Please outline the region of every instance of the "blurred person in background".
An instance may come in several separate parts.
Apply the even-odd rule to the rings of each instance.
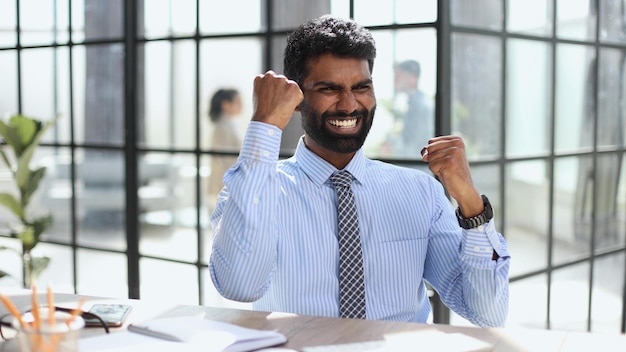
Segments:
[[[242,111],[242,105],[240,93],[237,89],[229,88],[221,88],[214,93],[210,100],[209,117],[214,127],[211,143],[211,150],[221,152],[232,152],[236,154],[232,155],[211,155],[210,174],[208,188],[211,209],[213,209],[218,195],[223,186],[222,178],[226,170],[236,163],[237,159],[236,153],[238,153],[241,147],[243,137],[242,132],[238,125],[237,119],[239,119]]]

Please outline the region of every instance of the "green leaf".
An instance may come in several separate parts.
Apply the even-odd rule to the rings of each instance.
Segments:
[[[14,175],[14,168],[11,162],[8,158],[3,148],[0,148],[0,154],[5,164]]]
[[[5,272],[1,270],[0,271],[0,279],[6,277],[11,277],[11,275],[10,274]]]
[[[19,201],[11,194],[4,192],[0,193],[0,203],[6,207],[18,217],[21,219],[25,219],[25,213],[24,209]]]
[[[23,150],[32,144],[35,137],[41,128],[41,122],[35,119],[21,115],[13,115],[9,121],[9,126],[15,129],[18,140]],[[19,157],[21,154],[15,154]]]
[[[17,235],[21,242],[22,242],[23,248],[25,250],[32,250],[38,242],[36,238],[35,239],[34,229],[32,226],[28,226],[24,229],[25,230]]]
[[[22,197],[22,205],[25,209],[29,203],[31,197],[37,190],[39,186],[40,182],[45,176],[46,171],[46,167],[41,167],[32,171],[29,175],[29,179],[23,192]]]
[[[29,179],[30,167],[30,163],[33,155],[35,151],[38,146],[43,135],[51,125],[55,123],[57,119],[54,119],[47,122],[44,127],[37,131],[35,135],[28,146],[18,158],[18,166],[16,172],[16,182],[20,190],[24,192],[26,191],[26,185]]]
[[[24,148],[20,140],[20,138],[17,132],[13,126],[7,125],[4,121],[0,120],[0,135],[4,138],[6,143],[12,148],[16,156],[21,155]]]
[[[32,272],[32,276],[36,278],[40,276],[41,272],[46,269],[50,262],[50,257],[46,256],[42,256],[40,257],[31,257]]]
[[[33,230],[34,241],[33,248],[40,240],[41,236],[53,223],[53,219],[52,215],[47,215],[34,220],[34,221],[30,222],[30,226]]]

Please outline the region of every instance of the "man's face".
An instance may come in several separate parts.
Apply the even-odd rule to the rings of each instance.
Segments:
[[[308,74],[302,82],[304,99],[300,106],[302,117],[302,124],[306,134],[307,147],[321,155],[328,152],[345,154],[357,151],[363,144],[372,125],[376,103],[372,80],[367,60],[337,57],[333,55],[327,54],[308,62]]]

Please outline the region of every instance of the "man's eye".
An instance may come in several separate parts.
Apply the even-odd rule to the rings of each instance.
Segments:
[[[333,93],[337,91],[338,90],[334,87],[322,87],[318,89],[318,92],[323,93]]]

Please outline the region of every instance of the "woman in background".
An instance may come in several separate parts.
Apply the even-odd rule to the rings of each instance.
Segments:
[[[210,102],[209,116],[211,121],[214,125],[213,135],[211,141],[211,149],[214,151],[238,153],[242,142],[242,132],[238,125],[237,120],[240,116],[242,109],[242,105],[240,93],[235,89],[219,89],[213,95]],[[209,197],[209,202],[212,211],[218,195],[223,186],[222,178],[226,170],[236,162],[237,158],[236,154],[234,155],[212,155],[208,189]]]

